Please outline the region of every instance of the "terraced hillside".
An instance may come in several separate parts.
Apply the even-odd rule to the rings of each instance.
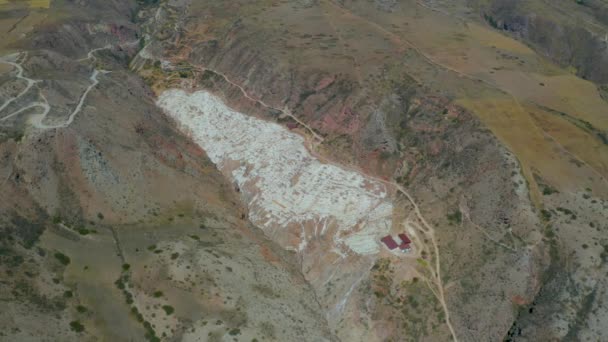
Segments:
[[[606,233],[608,218],[608,110],[605,63],[607,56],[605,1],[377,0],[85,1],[54,0],[45,5],[0,1],[0,27],[8,33],[0,48],[0,163],[1,297],[9,309],[0,313],[1,340],[53,340],[318,341],[525,341],[606,339]],[[413,240],[409,253],[386,249],[379,239],[404,232]]]

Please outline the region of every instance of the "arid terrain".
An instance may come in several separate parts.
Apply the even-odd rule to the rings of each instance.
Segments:
[[[0,341],[605,341],[608,335],[608,5],[605,0],[145,0],[134,1],[63,0],[0,1],[0,242]],[[412,240],[409,252],[387,248],[382,237],[405,233]]]

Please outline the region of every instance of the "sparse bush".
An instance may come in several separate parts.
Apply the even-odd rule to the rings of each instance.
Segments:
[[[461,224],[462,222],[462,214],[460,210],[457,210],[452,213],[453,214],[448,214],[447,217],[448,221],[451,223]]]
[[[543,189],[543,195],[550,195],[559,192],[556,189],[549,186],[545,186]]]
[[[162,308],[165,312],[167,315],[171,315],[174,311],[174,308],[172,306],[168,305],[163,305]]]
[[[544,209],[542,209],[541,212],[542,219],[545,221],[549,221],[551,218],[551,214],[548,210]]]
[[[70,321],[70,326],[71,330],[79,333],[84,331],[84,326],[78,321],[72,321],[71,323]]]
[[[83,227],[79,227],[81,228],[77,228],[77,232],[81,235],[87,235],[92,232],[91,231]]]
[[[58,252],[54,254],[54,256],[59,262],[65,266],[69,265],[71,261],[69,257],[64,254],[60,252]]]

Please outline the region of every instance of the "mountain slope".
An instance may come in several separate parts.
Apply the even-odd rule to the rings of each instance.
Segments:
[[[52,2],[47,10],[9,4],[4,21],[14,33],[3,48],[0,122],[1,204],[3,295],[10,308],[0,319],[6,340],[41,340],[45,333],[56,339],[249,340],[435,341],[604,339],[606,200],[608,195],[607,104],[603,88],[602,1],[573,2],[300,0],[170,1],[147,2]],[[405,232],[414,240],[409,254],[387,250],[379,238]],[[34,320],[13,319],[36,309]]]

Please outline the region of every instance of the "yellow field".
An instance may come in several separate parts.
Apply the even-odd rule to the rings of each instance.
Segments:
[[[415,20],[421,24],[408,26],[415,31],[408,34],[407,38],[440,69],[450,70],[460,77],[467,76],[472,82],[462,82],[462,88],[457,93],[457,102],[474,113],[516,154],[522,164],[525,175],[531,187],[531,196],[538,206],[542,201],[532,173],[540,175],[553,186],[559,189],[575,191],[592,187],[604,195],[608,195],[608,148],[592,131],[608,131],[608,103],[601,98],[594,84],[573,75],[571,70],[562,69],[549,62],[522,43],[493,30],[471,22],[458,24],[455,18],[439,18],[442,14],[421,10]],[[437,76],[429,75],[423,78],[423,84],[428,82],[425,78],[433,78]],[[562,117],[561,113],[570,117],[570,121]]]
[[[0,55],[3,55],[17,51],[9,47],[21,39],[37,25],[49,19],[49,13],[48,9],[52,0],[0,0],[0,13],[5,12],[10,15],[0,16],[0,31],[4,32],[0,41]],[[29,8],[28,13],[12,14],[8,11],[16,9],[23,9]]]
[[[49,8],[51,0],[0,0],[0,11],[2,8],[2,6],[9,5],[25,5],[29,7],[30,8]]]

